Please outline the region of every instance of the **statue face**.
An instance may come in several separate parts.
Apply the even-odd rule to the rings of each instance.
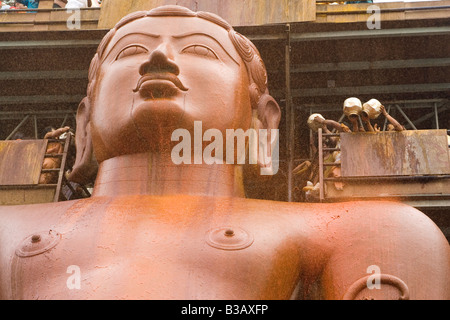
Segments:
[[[245,66],[229,38],[227,31],[218,25],[200,18],[190,17],[148,17],[133,21],[118,29],[105,51],[92,98],[91,125],[94,147],[99,161],[123,154],[148,151],[159,148],[170,142],[171,134],[175,129],[184,129],[193,130],[194,121],[202,121],[203,131],[212,128],[221,130],[225,135],[225,130],[241,128],[245,130],[250,127],[252,113],[249,95],[249,81]]]

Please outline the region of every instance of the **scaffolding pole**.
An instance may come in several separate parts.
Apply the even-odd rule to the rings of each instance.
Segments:
[[[287,162],[288,198],[288,203],[293,201],[292,189],[293,191],[293,178],[292,174],[293,168],[293,159],[294,154],[293,150],[294,140],[294,117],[291,98],[291,81],[290,77],[291,73],[291,59],[290,55],[291,51],[291,28],[290,24],[286,24],[286,36],[285,59],[285,70],[286,78],[285,76],[286,88],[286,132]]]

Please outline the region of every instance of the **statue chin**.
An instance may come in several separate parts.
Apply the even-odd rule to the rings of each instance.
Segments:
[[[138,102],[133,108],[131,115],[138,134],[146,143],[149,148],[150,149],[145,151],[157,151],[158,145],[170,145],[172,132],[177,129],[184,127],[183,122],[185,111],[184,105],[180,99],[168,98],[153,98]]]

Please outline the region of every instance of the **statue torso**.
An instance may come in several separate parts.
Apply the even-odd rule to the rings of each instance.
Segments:
[[[1,266],[1,288],[3,298],[26,299],[267,299],[290,299],[301,273],[315,274],[320,268],[320,258],[316,259],[316,264],[305,265],[313,253],[320,257],[320,250],[314,250],[314,238],[320,235],[312,230],[308,212],[284,209],[284,205],[272,202],[230,198],[175,196],[162,197],[148,196],[130,196],[118,198],[99,198],[63,203],[11,208],[8,218],[8,225],[15,225],[14,229],[2,229]],[[40,234],[41,240],[32,243],[31,235]]]

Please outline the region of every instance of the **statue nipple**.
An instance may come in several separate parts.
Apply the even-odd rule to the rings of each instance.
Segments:
[[[223,250],[241,250],[247,248],[252,245],[254,240],[252,235],[243,229],[235,227],[221,227],[209,231],[206,236],[206,242],[212,247]]]

